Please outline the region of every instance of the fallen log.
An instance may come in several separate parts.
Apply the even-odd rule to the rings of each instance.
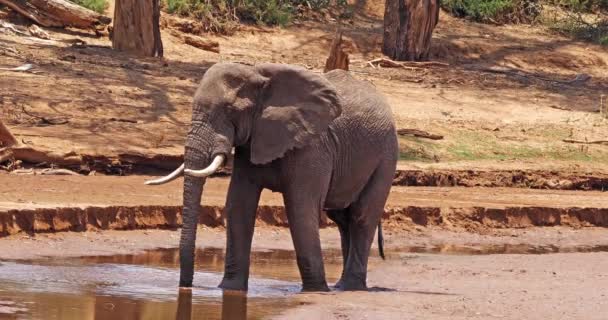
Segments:
[[[0,163],[11,161],[19,160],[30,163],[42,163],[55,164],[64,166],[80,164],[82,160],[81,157],[74,153],[58,154],[48,151],[39,150],[22,144],[15,138],[5,125],[0,120]]]
[[[13,10],[42,26],[47,27],[71,27],[83,29],[101,29],[106,26],[111,22],[110,18],[78,5],[66,0],[0,0],[0,3],[6,5]]]
[[[398,129],[397,132],[400,135],[412,135],[416,137],[429,139],[434,140],[441,140],[445,137],[437,134],[433,134],[422,130],[416,129]]]
[[[184,35],[183,38],[184,42],[189,45],[206,51],[210,51],[216,53],[220,53],[220,46],[218,42],[216,41],[204,39],[198,36]]]

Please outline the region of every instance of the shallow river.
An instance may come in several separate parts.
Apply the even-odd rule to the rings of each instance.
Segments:
[[[223,249],[209,248],[197,251],[195,282],[193,290],[179,292],[176,286],[179,276],[178,250],[174,249],[159,249],[133,255],[122,255],[95,257],[48,259],[29,261],[0,261],[0,319],[60,319],[64,320],[109,319],[132,319],[137,320],[172,319],[259,319],[278,314],[289,308],[295,307],[298,303],[289,297],[299,292],[300,280],[295,261],[295,255],[292,251],[274,250],[253,252],[250,284],[248,294],[224,293],[216,287],[221,280],[223,265]],[[460,246],[443,245],[427,247],[409,247],[390,251],[388,259],[404,259],[412,253],[469,254],[543,254],[561,252],[579,252],[608,251],[608,246],[560,248],[556,247],[538,247],[526,245],[474,246]],[[327,281],[335,282],[341,270],[341,256],[338,250],[324,250]],[[382,263],[375,255],[370,261],[370,265]]]

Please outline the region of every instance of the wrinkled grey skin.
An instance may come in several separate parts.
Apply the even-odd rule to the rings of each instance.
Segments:
[[[205,73],[194,99],[192,127],[187,137],[185,151],[185,165],[187,169],[203,169],[219,154],[229,154],[235,146],[234,166],[226,202],[227,238],[225,272],[220,288],[235,290],[247,290],[250,264],[250,254],[256,211],[261,191],[266,188],[283,194],[287,215],[304,291],[329,291],[326,281],[319,236],[320,211],[326,209],[329,217],[338,224],[342,242],[342,251],[344,259],[342,276],[336,287],[345,290],[365,290],[368,258],[375,231],[379,223],[395,171],[398,149],[394,123],[389,106],[371,84],[353,78],[347,71],[332,71],[322,76],[294,66],[273,64],[250,66],[228,63],[220,63],[213,66]],[[180,287],[191,287],[193,278],[193,266],[197,217],[205,179],[186,175],[184,183],[184,222],[180,245],[181,278]]]

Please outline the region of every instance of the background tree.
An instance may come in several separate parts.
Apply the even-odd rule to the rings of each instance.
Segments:
[[[112,40],[113,48],[119,50],[134,53],[139,55],[161,57],[163,56],[163,47],[160,32],[159,19],[160,21],[160,0],[116,0],[115,4],[114,21],[114,27],[112,33]]]
[[[439,0],[386,0],[384,22],[383,53],[394,60],[409,61],[428,60],[432,33],[438,21],[439,11]]]

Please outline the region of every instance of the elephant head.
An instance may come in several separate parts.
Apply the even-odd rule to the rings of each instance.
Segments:
[[[191,287],[193,279],[195,241],[198,216],[205,179],[219,168],[234,147],[244,146],[249,149],[250,162],[255,165],[265,164],[281,157],[291,149],[305,146],[327,129],[331,121],[341,114],[341,109],[338,96],[332,84],[323,77],[301,68],[286,65],[272,64],[263,64],[254,66],[232,63],[219,63],[209,68],[203,77],[194,97],[193,105],[192,124],[185,143],[184,164],[168,176],[147,182],[147,184],[159,184],[166,183],[185,173],[183,196],[183,225],[180,242],[180,287]]]

